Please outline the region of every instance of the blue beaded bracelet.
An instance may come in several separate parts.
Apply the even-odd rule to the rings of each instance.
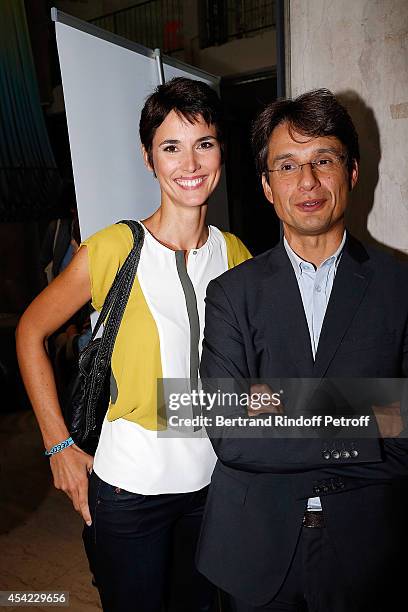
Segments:
[[[49,457],[57,453],[74,444],[74,440],[70,437],[65,440],[55,445],[50,449],[45,451],[45,455]]]

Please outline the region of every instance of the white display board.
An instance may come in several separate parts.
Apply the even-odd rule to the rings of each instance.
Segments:
[[[56,33],[61,72],[78,210],[82,238],[86,237],[100,229],[123,218],[143,218],[152,213],[160,204],[160,195],[158,183],[144,165],[141,153],[138,129],[141,110],[146,98],[160,82],[157,58],[153,51],[82,21],[53,9],[52,17],[56,24]],[[219,79],[164,56],[163,61],[163,72],[165,80],[177,76],[186,76],[202,80],[217,88]],[[209,220],[228,230],[227,197],[224,177],[215,197],[211,198]]]

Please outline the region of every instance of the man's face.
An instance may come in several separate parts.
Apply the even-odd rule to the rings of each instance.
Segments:
[[[358,168],[355,162],[349,178],[345,155],[346,151],[342,143],[335,137],[310,137],[294,132],[290,133],[287,124],[283,122],[274,129],[270,138],[268,150],[268,169],[289,169],[295,164],[303,164],[307,162],[318,161],[318,166],[314,168],[309,164],[303,166],[293,173],[270,172],[262,177],[263,188],[266,198],[274,205],[277,215],[283,223],[286,235],[316,236],[327,233],[334,229],[344,229],[344,214],[349,200],[349,186],[354,187],[358,176]],[[325,157],[335,162],[329,169]]]

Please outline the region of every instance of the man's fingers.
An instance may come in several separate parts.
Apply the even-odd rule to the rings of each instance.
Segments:
[[[279,394],[273,392],[273,391],[269,385],[262,383],[252,384],[250,388],[251,401],[248,411],[248,416],[255,416],[261,414],[282,414],[284,411],[282,403],[280,401]]]
[[[372,406],[374,414],[375,415],[380,435],[383,438],[391,438],[398,437],[403,430],[404,426],[401,414],[400,403],[396,402],[385,406]]]
[[[272,390],[269,386],[269,385],[262,383],[257,383],[252,385],[251,384],[250,392],[251,390],[251,394],[257,393],[261,394],[263,393],[272,395]]]

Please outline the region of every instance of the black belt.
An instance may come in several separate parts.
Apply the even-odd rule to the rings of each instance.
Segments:
[[[306,511],[303,517],[303,527],[314,528],[321,528],[325,526],[323,512],[321,511],[313,511],[309,510],[311,511]]]

